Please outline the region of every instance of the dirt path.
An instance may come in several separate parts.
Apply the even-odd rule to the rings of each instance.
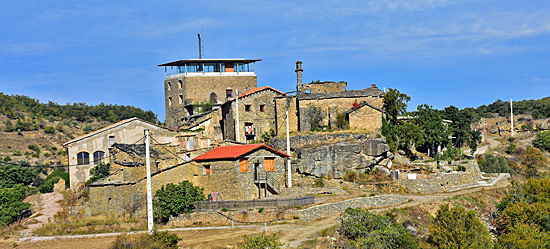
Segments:
[[[61,200],[64,198],[62,194],[57,192],[53,192],[39,195],[39,199],[34,204],[39,206],[40,211],[35,213],[30,217],[27,220],[25,225],[27,229],[21,231],[20,234],[23,237],[30,236],[33,231],[54,220],[54,217],[61,208],[59,202]]]
[[[249,235],[260,233],[265,229],[263,225],[256,225],[250,226],[239,225],[233,230],[230,226],[218,227],[206,227],[165,229],[176,233],[185,240],[179,245],[185,248],[213,248],[223,248],[227,245],[232,245],[238,242],[243,234]],[[338,225],[337,214],[333,216],[321,219],[311,222],[300,220],[294,220],[288,221],[278,224],[268,224],[267,227],[268,232],[279,232],[281,241],[286,244],[289,248],[295,248],[304,242],[315,238],[324,230]],[[96,247],[86,243],[86,241],[99,241],[98,238],[103,238],[103,242],[111,241],[121,233],[106,233],[102,234],[78,235],[32,237],[20,238],[18,242],[22,248],[47,248],[59,243],[61,241],[66,241],[72,245],[80,244],[80,248],[102,248],[101,246]],[[375,212],[380,212],[397,208],[402,208],[416,206],[427,203],[440,201],[451,197],[480,191],[484,189],[502,188],[500,187],[478,187],[449,193],[442,193],[427,195],[402,195],[412,200],[412,201],[395,206],[369,209]],[[102,243],[103,248],[108,244]],[[203,236],[209,234],[214,236]]]
[[[492,148],[497,146],[501,143],[497,140],[496,141],[496,137],[488,137],[487,140],[489,144],[483,146],[477,149],[474,153],[474,155],[478,155],[483,154],[490,148]]]

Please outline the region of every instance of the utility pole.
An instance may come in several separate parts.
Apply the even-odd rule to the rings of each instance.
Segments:
[[[290,150],[290,146],[289,127],[289,118],[288,111],[286,111],[286,128],[287,146],[287,155],[289,155],[288,159],[287,160],[287,169],[288,173],[287,178],[287,187],[291,188],[292,187],[291,170],[291,165]]]
[[[151,173],[150,159],[149,140],[149,130],[145,130],[145,141],[146,159],[146,163],[147,185],[147,208],[148,226],[148,230],[149,234],[153,234],[153,215],[152,194]]]
[[[512,99],[510,99],[510,108],[511,114],[510,112],[511,118],[511,136],[514,136],[514,126],[513,111],[513,106]]]
[[[236,134],[237,142],[240,142],[239,118],[239,111],[238,98],[239,96],[238,89],[236,89]]]

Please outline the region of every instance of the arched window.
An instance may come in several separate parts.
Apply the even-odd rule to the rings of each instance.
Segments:
[[[94,164],[98,164],[106,162],[105,161],[105,152],[101,151],[97,151],[93,153],[93,160]]]
[[[172,97],[168,97],[168,105],[171,106],[172,104]]]
[[[210,101],[214,103],[217,103],[217,94],[213,92],[210,94]]]
[[[171,82],[167,82],[167,90],[170,91],[171,91]]]
[[[183,84],[182,80],[180,80],[178,81],[179,85],[179,88],[182,89],[183,88]]]
[[[79,152],[77,155],[77,164],[80,165],[84,165],[89,164],[89,153],[87,152]]]

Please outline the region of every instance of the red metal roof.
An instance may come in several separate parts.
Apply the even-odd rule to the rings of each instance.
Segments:
[[[216,148],[208,152],[193,159],[193,161],[205,161],[225,159],[236,159],[246,154],[261,148],[268,150],[283,157],[288,157],[290,156],[276,149],[271,147],[264,144],[249,144],[245,145],[225,146]]]

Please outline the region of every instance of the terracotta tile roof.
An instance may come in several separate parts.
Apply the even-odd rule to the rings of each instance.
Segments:
[[[270,151],[283,157],[288,157],[290,156],[276,149],[271,147],[264,144],[250,144],[246,145],[225,146],[216,148],[208,152],[193,159],[193,161],[206,161],[226,159],[236,159],[242,156],[258,149],[265,149]]]

